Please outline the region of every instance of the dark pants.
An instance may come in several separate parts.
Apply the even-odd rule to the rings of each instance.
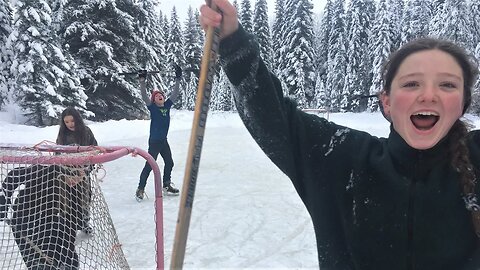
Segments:
[[[164,161],[163,182],[164,187],[169,185],[171,181],[171,172],[174,165],[170,148],[167,139],[159,141],[155,141],[149,140],[149,146],[148,153],[156,160],[159,154],[161,155]],[[140,179],[139,184],[137,188],[144,189],[146,185],[147,179],[152,169],[150,165],[146,162],[144,167],[140,175]]]
[[[90,206],[92,198],[92,180],[90,177],[90,169],[85,171],[86,176],[81,182],[72,187],[71,192],[71,199],[70,204],[73,216],[72,221],[77,225],[79,230],[85,229],[89,226],[90,216]]]
[[[45,269],[78,269],[79,265],[78,255],[75,251],[75,243],[76,230],[63,218],[58,216],[42,217],[35,222],[15,224],[11,227],[16,241],[25,263],[29,270]]]

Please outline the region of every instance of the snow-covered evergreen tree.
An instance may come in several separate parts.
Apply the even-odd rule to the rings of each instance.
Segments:
[[[469,9],[470,11],[470,26],[472,30],[470,30],[474,33],[480,33],[480,1],[472,1],[471,0]],[[473,45],[474,44],[479,44],[480,42],[480,34],[479,36],[478,34],[473,36],[474,40],[472,40]]]
[[[0,68],[0,110],[6,102],[9,102],[9,97],[13,88],[14,81],[10,71],[10,66],[12,65],[13,55],[13,51],[10,43],[8,38],[12,31],[12,12],[11,8],[9,4],[9,0],[0,1]]]
[[[459,45],[464,47],[468,51],[473,53],[477,44],[472,44],[477,38],[478,32],[473,33],[472,23],[469,17],[464,15],[470,14],[466,0],[445,0],[442,9],[438,10],[434,20],[435,24],[432,24],[430,28],[430,35],[450,40],[455,42]]]
[[[317,56],[314,63],[315,67],[315,89],[314,100],[312,104],[311,103],[311,108],[324,108],[324,104],[320,101],[325,101],[325,95],[324,82],[321,76],[321,68],[323,67],[323,63],[320,62],[321,47],[321,35],[322,31],[321,24],[321,14],[314,14],[314,25],[313,29],[314,33],[314,48]]]
[[[339,112],[341,107],[340,103],[342,99],[341,95],[344,87],[346,60],[345,35],[344,10],[344,0],[334,0],[332,3],[332,10],[330,34],[328,38],[327,70],[326,82],[325,86],[328,92],[326,95],[327,99],[326,108],[333,112]]]
[[[432,5],[430,0],[408,0],[402,21],[402,44],[419,37],[427,37],[429,32],[428,27],[432,14]]]
[[[233,107],[232,98],[231,88],[231,84],[222,68],[218,74],[215,78],[212,91],[211,110],[216,111],[231,111]]]
[[[437,30],[439,26],[445,18],[442,17],[446,15],[446,12],[444,12],[445,0],[433,0],[432,3],[431,7],[432,11],[432,16],[428,26],[429,31],[429,35],[434,35]]]
[[[370,94],[375,94],[382,91],[382,76],[381,71],[384,64],[394,49],[396,42],[395,35],[391,33],[395,30],[392,29],[391,16],[387,4],[387,0],[380,0],[377,4],[376,18],[375,18],[370,39],[370,52],[373,57],[372,61],[372,83],[370,89]],[[369,106],[372,111],[378,110],[378,101],[372,100]]]
[[[158,8],[158,2],[151,0],[137,0],[134,6],[135,8],[129,12],[134,20],[134,30],[138,37],[134,42],[135,44],[131,53],[136,55],[138,65],[137,69],[149,71],[161,71],[165,70],[163,57],[165,54],[164,50],[165,42],[163,38],[163,29],[159,27],[161,18],[156,11]],[[154,73],[148,76],[146,83],[146,86],[149,90],[157,88],[161,85],[161,73]],[[136,92],[139,98],[141,96],[140,90]]]
[[[272,39],[273,61],[273,65],[274,67],[273,72],[276,74],[280,74],[284,52],[283,43],[284,39],[283,36],[285,32],[286,22],[284,2],[286,0],[275,0],[275,18],[272,27]],[[280,80],[283,78],[279,78]]]
[[[268,22],[268,9],[266,0],[257,0],[254,11],[253,24],[253,32],[256,37],[260,47],[260,54],[265,63],[269,68],[273,68],[273,55],[270,28]]]
[[[253,29],[252,14],[252,12],[250,0],[242,0],[241,2],[241,6],[239,14],[239,19],[243,27],[247,32],[252,33]]]
[[[297,100],[301,106],[302,102],[305,107],[310,107],[314,105],[315,82],[316,75],[315,72],[315,66],[316,54],[314,46],[313,17],[313,6],[310,0],[298,0],[295,6],[295,13],[291,21],[292,31],[287,34],[286,39],[289,43],[287,61],[289,62],[287,72],[289,75],[285,81],[289,88],[290,94],[294,88],[296,92],[295,97],[299,99]],[[303,102],[300,95],[304,93],[305,95],[305,99]],[[296,77],[292,80],[289,80],[294,73]],[[300,93],[299,89],[302,89]]]
[[[388,28],[390,29],[393,43],[392,44],[391,50],[394,51],[398,49],[402,43],[401,35],[402,31],[402,27],[401,25],[403,16],[404,8],[404,0],[388,0],[387,3],[388,8],[387,9],[390,17],[389,24]]]
[[[134,8],[132,2],[128,0],[72,0],[65,6],[64,25],[64,43],[68,45],[73,56],[79,64],[78,74],[89,98],[86,106],[95,113],[95,120],[124,119],[137,119],[145,116],[145,104],[138,96],[138,81],[137,76],[119,76],[116,72],[129,72],[136,71],[139,66],[136,56],[130,52],[136,50],[137,45],[136,41],[141,39],[135,29],[134,18],[128,13]]]
[[[166,52],[166,70],[173,71],[164,75],[165,82],[168,86],[166,90],[167,94],[173,88],[174,82],[174,65],[184,66],[185,60],[183,49],[184,49],[183,33],[181,25],[175,7],[173,7],[171,13],[167,39]],[[183,95],[182,91],[181,91],[176,102],[175,101],[174,107],[178,109],[182,108]],[[180,87],[185,88],[183,80]]]
[[[185,62],[184,69],[196,70],[196,72],[192,72],[190,71],[184,72],[184,79],[186,83],[184,90],[182,105],[183,103],[183,109],[194,110],[196,93],[197,91],[199,71],[200,69],[203,46],[203,34],[198,19],[198,10],[196,10],[194,14],[191,6],[188,10],[188,15],[185,27],[184,40],[185,41],[184,48]]]
[[[83,116],[87,118],[96,116],[95,114],[87,109],[87,105],[86,102],[88,98],[85,92],[85,89],[81,83],[80,78],[77,73],[78,69],[78,65],[70,53],[68,45],[64,45],[62,51],[63,57],[62,61],[63,73],[62,83],[57,87],[56,91],[61,94],[65,93],[65,99],[62,105],[75,107]],[[63,44],[62,30],[64,26],[63,23],[63,19],[65,12],[64,8],[67,1],[65,0],[51,0],[52,16],[52,26],[56,36],[59,40],[59,47]]]
[[[326,89],[327,78],[328,68],[328,53],[330,34],[332,29],[333,7],[333,0],[327,0],[324,8],[322,17],[317,36],[317,46],[316,44],[317,51],[316,72],[317,70],[316,96],[316,100],[317,107],[323,108],[327,108],[331,102],[328,99],[330,95],[329,90],[330,89]]]
[[[11,68],[16,79],[16,86],[14,94],[16,102],[21,108],[29,124],[40,126],[58,124],[58,117],[65,107],[69,105],[83,105],[86,97],[78,86],[77,81],[70,75],[74,72],[62,50],[60,40],[52,23],[52,10],[49,4],[56,2],[37,0],[15,1],[14,30],[9,38],[16,53]]]
[[[371,68],[368,47],[368,39],[373,18],[371,16],[374,9],[374,2],[369,0],[352,0],[349,5],[348,13],[351,17],[347,17],[350,27],[347,33],[347,46],[346,57],[347,61],[345,82],[342,96],[341,107],[342,111],[359,112],[367,110],[367,100],[361,97],[369,95],[369,72]]]
[[[470,3],[471,25],[473,33],[480,33],[480,1],[471,1]],[[472,105],[472,111],[478,115],[480,115],[480,78],[477,78],[477,81],[473,90]],[[478,61],[480,61],[480,35],[473,35],[474,40],[471,43],[476,44],[475,51],[475,56]]]

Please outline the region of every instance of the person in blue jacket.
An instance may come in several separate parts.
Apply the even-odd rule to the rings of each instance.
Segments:
[[[175,84],[173,90],[168,99],[162,90],[154,90],[149,99],[146,92],[145,82],[146,76],[139,76],[141,87],[142,98],[145,102],[150,113],[151,122],[150,123],[150,129],[148,153],[156,160],[159,154],[161,155],[164,161],[163,180],[163,191],[165,195],[179,195],[179,190],[172,185],[171,178],[171,174],[174,164],[170,147],[167,139],[170,123],[170,110],[179,95],[179,87],[182,74],[182,70],[177,64],[175,67]],[[137,200],[143,200],[144,196],[147,179],[152,169],[147,161],[141,173],[136,195]]]
[[[268,70],[260,55],[259,46],[254,36],[246,32],[239,23],[236,10],[228,0],[211,0],[221,12],[204,5],[200,9],[200,22],[203,28],[221,26],[219,53],[220,64],[233,85],[233,93],[238,113],[252,136],[266,154],[290,179],[312,218],[316,239],[320,269],[352,269],[361,270],[384,269],[394,270],[433,269],[439,270],[480,269],[480,210],[478,198],[480,191],[477,181],[480,177],[480,130],[471,130],[462,117],[469,107],[472,99],[472,90],[479,69],[463,49],[451,42],[439,39],[425,38],[414,40],[404,45],[391,55],[383,70],[383,87],[380,96],[386,118],[391,122],[389,138],[378,138],[365,132],[338,125],[323,118],[303,112],[292,99],[284,97],[280,80]]]

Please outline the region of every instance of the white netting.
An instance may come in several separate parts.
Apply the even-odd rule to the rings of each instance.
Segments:
[[[99,164],[91,164],[84,161],[102,153],[94,148],[90,151],[74,153],[55,151],[38,151],[34,149],[10,148],[0,148],[0,176],[1,180],[0,201],[0,269],[125,269],[129,268],[121,247],[100,186],[98,176],[105,174]]]

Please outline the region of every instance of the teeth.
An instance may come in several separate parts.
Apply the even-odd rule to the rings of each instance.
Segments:
[[[438,113],[434,112],[433,112],[427,111],[429,112],[418,112],[413,115],[428,116],[438,116]]]

